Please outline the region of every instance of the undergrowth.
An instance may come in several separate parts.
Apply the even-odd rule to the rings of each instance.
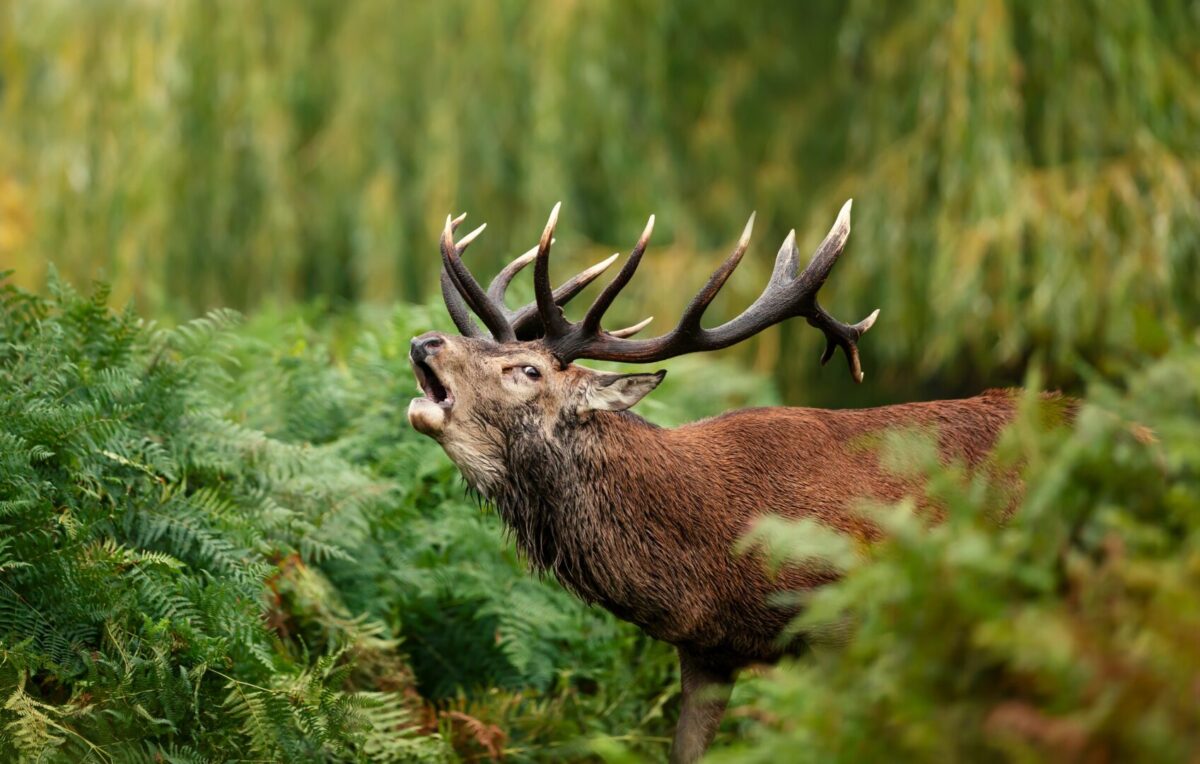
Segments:
[[[321,570],[336,560],[347,561],[394,489],[325,446],[285,442],[239,422],[221,389],[231,382],[225,368],[234,343],[234,314],[220,311],[168,331],[108,308],[105,288],[83,298],[57,282],[46,299],[5,287],[0,294],[0,664],[0,758],[37,761],[439,760],[447,748],[437,736],[416,736],[419,709],[405,693],[414,680],[387,625],[348,606]]]
[[[104,287],[85,297],[56,282],[46,298],[5,286],[0,294],[0,761],[529,761],[662,759],[678,707],[673,651],[528,572],[494,515],[475,503],[441,450],[409,429],[404,412],[415,388],[406,358],[409,338],[445,320],[424,308],[266,311],[246,323],[222,310],[168,331],[110,307]],[[995,458],[1025,471],[1029,491],[1012,520],[996,526],[996,495],[982,478],[936,464],[931,449],[908,443],[895,467],[928,470],[930,496],[947,509],[945,522],[932,527],[906,505],[876,512],[889,538],[870,549],[848,548],[806,526],[764,525],[778,560],[818,555],[845,568],[846,578],[814,595],[801,629],[836,621],[852,625],[849,640],[741,682],[712,758],[716,761],[914,761],[1185,760],[1199,748],[1196,691],[1200,677],[1200,352],[1194,340],[1112,382],[1094,381],[1072,428],[1045,429],[1031,407],[1006,434]],[[667,425],[737,406],[777,403],[763,379],[712,360],[684,358],[643,413]]]

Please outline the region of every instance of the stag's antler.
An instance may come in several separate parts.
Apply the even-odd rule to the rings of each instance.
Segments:
[[[561,306],[612,264],[613,257],[579,274],[557,290],[550,288],[549,257],[560,205],[554,206],[537,248],[521,256],[503,270],[485,293],[462,263],[460,253],[483,228],[477,229],[455,245],[450,235],[461,218],[448,222],[442,238],[443,290],[452,317],[463,333],[478,332],[466,311],[468,306],[482,319],[499,342],[517,338],[516,322],[520,320],[522,333],[541,332],[542,340],[563,364],[581,358],[642,363],[657,361],[683,354],[728,347],[790,317],[801,316],[825,334],[827,344],[820,363],[828,363],[838,346],[845,351],[853,378],[860,383],[863,378],[856,342],[878,319],[878,309],[857,324],[847,325],[830,316],[817,302],[817,294],[843,250],[849,234],[851,201],[846,201],[830,231],[801,274],[794,229],[780,247],[770,280],[757,300],[738,317],[710,330],[699,324],[707,308],[742,259],[748,247],[754,219],[752,214],[735,249],[686,307],[675,329],[658,337],[636,341],[627,338],[648,324],[647,320],[625,330],[610,333],[600,328],[603,315],[636,271],[653,229],[653,215],[622,269],[594,301],[581,321],[572,323],[565,318]],[[532,259],[534,263],[535,303],[513,313],[503,308],[503,293],[510,279]]]
[[[456,218],[448,218],[441,239],[443,266],[441,274],[441,290],[449,313],[458,330],[466,336],[481,336],[482,332],[470,316],[472,310],[483,320],[496,341],[528,340],[543,336],[542,320],[534,301],[516,310],[507,309],[505,300],[506,290],[514,276],[536,259],[539,250],[536,246],[513,260],[498,273],[484,292],[460,258],[471,242],[487,227],[485,223],[455,243],[452,235],[467,216],[464,212]],[[584,270],[553,291],[553,300],[557,306],[565,305],[613,264],[619,255],[615,254]],[[618,336],[628,336],[649,322],[617,332]],[[477,310],[476,303],[485,307]]]

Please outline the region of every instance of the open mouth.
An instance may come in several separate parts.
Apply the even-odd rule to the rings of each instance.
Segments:
[[[413,361],[412,365],[419,385],[425,397],[440,406],[448,408],[454,403],[453,395],[430,366],[424,361]]]

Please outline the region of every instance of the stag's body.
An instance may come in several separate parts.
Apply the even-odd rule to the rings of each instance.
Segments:
[[[804,637],[785,644],[779,637],[796,612],[773,602],[773,592],[813,589],[834,579],[835,572],[818,564],[787,568],[772,576],[758,555],[735,553],[736,544],[766,514],[816,519],[826,527],[868,542],[879,532],[856,508],[862,499],[892,502],[922,493],[914,478],[898,476],[880,464],[879,436],[889,428],[916,428],[936,438],[942,459],[978,466],[1013,413],[1012,395],[997,391],[969,399],[839,411],[798,408],[748,409],[672,429],[658,427],[627,411],[660,382],[664,374],[608,374],[573,365],[578,357],[643,362],[728,346],[789,317],[802,316],[826,335],[825,362],[841,346],[855,381],[863,380],[856,343],[879,312],[852,326],[838,322],[815,299],[849,235],[849,202],[807,268],[800,272],[794,232],[783,242],[769,283],[758,300],[738,317],[711,330],[700,327],[703,312],[739,262],[749,242],[750,224],[733,252],[690,303],[674,330],[653,339],[627,340],[646,324],[610,333],[599,326],[602,316],[638,265],[652,229],[653,217],[625,265],[577,324],[566,320],[560,307],[612,262],[612,258],[552,290],[547,267],[557,206],[537,248],[511,263],[484,292],[460,258],[479,229],[456,244],[451,235],[460,220],[448,220],[442,240],[444,298],[462,338],[432,332],[414,339],[410,357],[424,396],[413,400],[408,416],[414,427],[438,441],[474,488],[496,507],[534,567],[552,573],[583,600],[600,605],[679,649],[683,693],[671,760],[689,762],[699,758],[711,740],[724,710],[730,684],[739,668],[803,649]],[[536,304],[510,312],[502,299],[513,274],[534,261]],[[485,338],[470,313],[485,322],[493,337]]]
[[[919,493],[919,486],[882,468],[871,437],[890,427],[915,427],[937,434],[943,458],[977,465],[1012,414],[1012,395],[1001,390],[970,399],[857,410],[770,408],[742,410],[672,429],[658,427],[631,413],[599,412],[585,422],[562,422],[550,438],[519,438],[510,443],[499,480],[480,488],[493,501],[528,559],[537,567],[551,572],[573,592],[719,669],[734,670],[749,663],[772,661],[782,656],[779,633],[795,613],[770,602],[771,592],[809,589],[832,580],[829,571],[789,566],[772,576],[758,557],[733,552],[738,542],[764,514],[817,519],[825,526],[863,540],[874,538],[878,530],[855,509],[862,499],[890,502]]]

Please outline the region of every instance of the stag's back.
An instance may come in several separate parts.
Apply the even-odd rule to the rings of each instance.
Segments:
[[[974,398],[903,404],[865,409],[764,408],[739,410],[669,431],[674,453],[687,454],[698,479],[722,490],[724,502],[749,515],[760,514],[763,507],[787,517],[814,516],[839,530],[858,531],[868,527],[855,519],[854,505],[862,499],[896,501],[919,487],[916,476],[887,468],[882,461],[886,434],[892,432],[936,443],[941,463],[961,462],[971,468],[980,465],[991,450],[1001,429],[1012,419],[1016,407],[1013,392],[994,389]]]

